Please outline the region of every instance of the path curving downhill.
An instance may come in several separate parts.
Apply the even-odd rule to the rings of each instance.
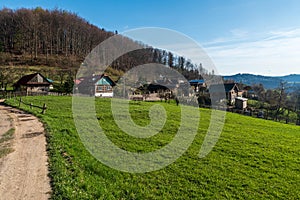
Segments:
[[[51,191],[50,182],[48,175],[48,166],[46,148],[46,139],[43,124],[34,116],[26,113],[17,109],[2,105],[0,105],[0,137],[8,130],[11,128],[15,128],[14,138],[11,142],[11,147],[13,148],[13,152],[1,158],[0,159],[0,200],[13,200],[34,199],[41,200],[50,198]]]

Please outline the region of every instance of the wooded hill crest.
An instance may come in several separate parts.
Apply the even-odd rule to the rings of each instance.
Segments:
[[[46,10],[38,7],[34,9],[24,9],[13,10],[6,8],[0,10],[0,66],[35,66],[56,67],[62,69],[78,69],[85,58],[96,46],[106,39],[119,33],[116,31],[107,31],[103,28],[99,28],[73,13],[58,9],[50,10]],[[179,71],[188,79],[192,79],[199,78],[199,69],[204,73],[209,73],[198,63],[194,63],[190,60],[181,56],[177,56],[170,52],[154,48],[120,35],[127,44],[134,43],[145,48],[141,51],[135,51],[124,55],[110,64],[111,69],[107,73],[111,75],[122,75],[122,73],[133,67],[147,63],[157,63],[166,65]],[[121,47],[113,45],[109,48],[116,49]]]
[[[224,80],[232,80],[238,83],[242,83],[248,85],[261,84],[267,89],[274,89],[280,86],[280,82],[286,82],[286,84],[290,87],[300,87],[300,74],[292,74],[284,76],[266,76],[250,74],[235,74],[237,75],[227,76],[223,76]]]

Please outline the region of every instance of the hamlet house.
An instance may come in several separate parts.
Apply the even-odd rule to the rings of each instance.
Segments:
[[[204,80],[202,79],[196,79],[194,80],[190,80],[189,82],[194,92],[199,93],[201,92],[202,93],[206,90],[207,86]]]
[[[224,83],[224,87],[226,95],[226,97],[230,104],[234,104],[235,102],[236,97],[240,96],[239,95],[239,89],[236,83]]]
[[[36,73],[32,74],[26,75],[20,78],[14,85],[15,91],[17,91],[26,92],[27,94],[32,93],[48,93],[52,86],[52,82],[48,79],[43,76],[43,75],[39,73]]]
[[[115,83],[108,75],[104,74],[100,75],[94,75],[87,77],[83,77],[75,81],[79,93],[97,97],[113,97],[113,88],[116,84]]]
[[[223,96],[223,95],[225,91],[226,99],[227,100],[229,105],[233,105],[235,104],[235,100],[239,95],[240,90],[239,89],[236,83],[225,83],[223,84],[216,84],[210,85],[208,89],[209,89],[209,94],[212,96],[218,97],[219,98]],[[225,96],[224,97],[225,99]]]

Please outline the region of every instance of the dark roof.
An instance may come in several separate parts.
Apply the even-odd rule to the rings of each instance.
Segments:
[[[25,85],[50,85],[51,83],[50,81],[41,74],[39,73],[36,73],[32,74],[26,75],[20,78],[17,83],[13,84],[16,86]],[[43,82],[35,82],[27,83],[31,80],[36,76],[39,75],[43,78]]]
[[[223,92],[227,93],[236,87],[238,91],[239,89],[235,83],[225,83],[223,84],[213,84],[209,86],[209,90],[212,91],[216,92],[220,92],[225,91]]]
[[[96,84],[100,79],[104,77],[104,78],[108,79],[108,80],[111,84],[111,86],[115,86],[116,84],[108,75],[104,74],[100,75],[96,75],[84,77],[82,77],[76,80],[75,82],[77,86],[79,92],[83,94],[90,94],[94,89]]]
[[[164,85],[154,84],[149,84],[147,88],[149,91],[162,90],[166,90],[169,88],[165,86]]]
[[[153,84],[162,85],[172,84],[176,84],[178,81],[177,80],[165,79],[163,80],[155,80]]]
[[[90,94],[94,93],[96,84],[101,78],[105,78],[110,82],[111,86],[115,86],[117,84],[107,75],[103,74],[101,75],[95,75],[84,77],[78,78],[75,82],[79,93],[84,94]]]
[[[175,85],[165,84],[164,85],[153,83],[149,83],[151,84],[145,84],[139,87],[138,89],[142,91],[149,91],[151,92],[161,90],[167,91],[165,90],[171,90],[175,88],[176,87]]]
[[[108,79],[112,84],[112,86],[115,86],[116,84],[108,75],[104,74],[100,75],[97,75],[85,77],[82,77],[76,80],[80,80],[78,82],[78,86],[80,87],[91,86],[96,84],[100,79],[104,77]]]
[[[231,90],[235,88],[233,87],[237,87],[237,90],[239,90],[236,84],[234,83],[224,83],[225,92],[229,92]]]

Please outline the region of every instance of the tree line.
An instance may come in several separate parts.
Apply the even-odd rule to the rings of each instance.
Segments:
[[[26,9],[24,8],[15,10],[4,8],[0,11],[0,65],[5,66],[9,65],[14,66],[19,65],[32,66],[39,65],[51,67],[56,67],[65,69],[78,68],[84,60],[87,55],[99,44],[106,39],[118,33],[99,28],[74,13],[59,9],[49,10],[38,7],[34,9]],[[151,62],[158,63],[171,67],[183,74],[188,79],[201,78],[200,74],[209,73],[200,64],[196,64],[184,57],[175,55],[171,52],[155,48],[139,43],[145,49],[128,53],[115,60],[110,66],[113,70],[109,72],[119,75],[135,66],[142,64]],[[122,36],[127,43],[138,43],[128,38]],[[119,46],[110,47],[117,49]]]
[[[270,89],[266,90],[262,84],[258,84],[251,86],[257,97],[258,102],[254,106],[264,111],[262,118],[269,119],[276,121],[285,121],[285,123],[289,123],[293,121],[298,125],[300,125],[300,88],[289,88],[287,83],[281,82],[277,89],[272,90]]]
[[[75,55],[83,57],[93,49],[99,43],[113,34],[112,32],[108,32],[103,29],[100,29],[74,14],[63,10],[45,10],[41,8],[29,9],[23,9],[13,10],[5,8],[0,11],[0,51],[12,53],[18,55],[26,53],[31,55],[32,58],[36,58],[40,55],[63,55],[67,56],[71,55]]]

